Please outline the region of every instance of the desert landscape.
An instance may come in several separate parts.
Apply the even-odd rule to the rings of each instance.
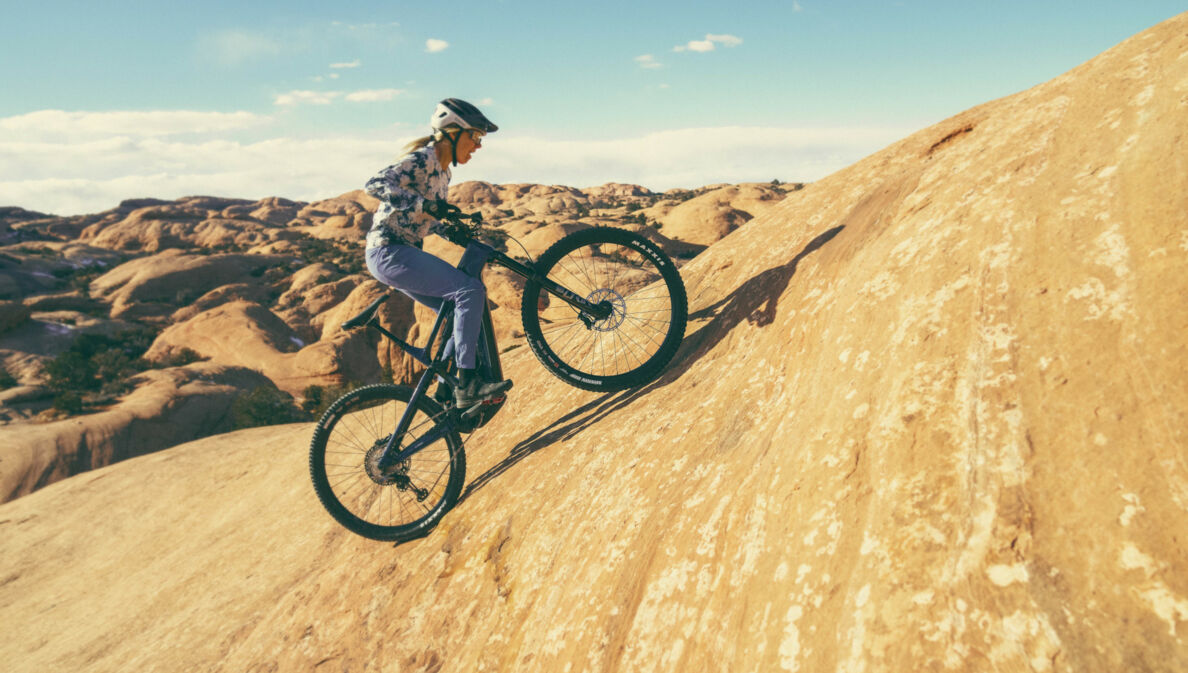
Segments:
[[[0,656],[9,670],[786,671],[1182,671],[1188,668],[1188,340],[1188,13],[1156,25],[1048,83],[966,110],[812,184],[725,184],[657,193],[628,183],[589,188],[468,182],[451,187],[451,202],[482,213],[510,255],[535,255],[577,227],[620,226],[644,233],[678,261],[689,294],[690,320],[683,346],[664,375],[643,388],[605,395],[574,390],[548,374],[522,345],[516,281],[495,271],[485,276],[512,392],[500,415],[467,439],[468,484],[458,505],[428,537],[394,547],[345,532],[322,510],[310,486],[306,461],[313,413],[346,385],[412,377],[413,364],[363,332],[343,332],[338,325],[384,291],[362,268],[362,235],[377,204],[359,191],[315,203],[211,197],[127,201],[107,212],[71,218],[0,208],[0,617]],[[430,316],[405,300],[385,306],[382,324],[415,340]],[[455,262],[459,248],[432,240],[427,249]]]

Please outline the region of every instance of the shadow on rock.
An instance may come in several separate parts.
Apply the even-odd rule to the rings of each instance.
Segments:
[[[505,458],[469,483],[459,499],[459,505],[471,495],[513,468],[525,458],[560,441],[567,441],[622,408],[680,378],[695,362],[712,349],[735,327],[744,320],[761,328],[773,323],[779,299],[795,274],[800,261],[832,240],[845,227],[837,226],[819,235],[789,262],[762,272],[745,282],[726,298],[691,315],[690,321],[713,316],[707,324],[685,338],[673,361],[657,380],[638,388],[607,394],[560,417],[550,425],[517,444]]]

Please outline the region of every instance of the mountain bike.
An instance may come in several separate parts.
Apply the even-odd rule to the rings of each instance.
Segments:
[[[505,395],[465,409],[455,408],[450,390],[458,384],[452,353],[452,304],[444,303],[423,347],[412,346],[376,322],[377,311],[393,294],[388,293],[342,324],[343,329],[375,328],[425,368],[414,386],[377,383],[348,392],[331,405],[317,423],[310,447],[310,471],[318,499],[337,521],[356,534],[378,540],[403,541],[426,535],[457,502],[465,481],[465,457],[462,437],[489,422],[506,401]],[[466,247],[458,268],[478,278],[487,264],[497,264],[525,278],[521,314],[525,337],[533,353],[549,372],[572,386],[589,391],[616,391],[645,384],[657,378],[679,349],[687,322],[687,295],[676,265],[656,244],[641,235],[619,228],[597,227],[572,232],[549,247],[535,262],[524,263],[477,239],[482,234],[480,213],[467,215],[455,210],[442,221],[450,228],[449,240]],[[502,380],[502,370],[489,308],[483,313],[476,366],[487,380]],[[445,394],[428,394],[434,379]]]

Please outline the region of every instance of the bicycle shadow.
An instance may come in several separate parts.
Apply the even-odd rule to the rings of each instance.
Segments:
[[[689,315],[690,323],[711,316],[710,320],[695,332],[686,336],[669,366],[658,379],[642,387],[607,394],[563,415],[552,423],[516,445],[505,458],[469,483],[459,498],[458,504],[508,471],[529,456],[558,442],[566,441],[619,410],[680,378],[703,356],[714,348],[732,329],[745,320],[761,328],[774,322],[778,300],[790,282],[802,260],[825,245],[844,229],[843,224],[820,234],[789,262],[766,270],[749,279],[723,300]]]

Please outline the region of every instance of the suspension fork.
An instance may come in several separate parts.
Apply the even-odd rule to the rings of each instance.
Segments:
[[[590,316],[596,321],[605,320],[613,314],[613,306],[608,302],[593,303],[548,278],[534,268],[524,264],[499,251],[491,248],[490,260],[539,285],[546,291],[572,306],[580,312]]]

